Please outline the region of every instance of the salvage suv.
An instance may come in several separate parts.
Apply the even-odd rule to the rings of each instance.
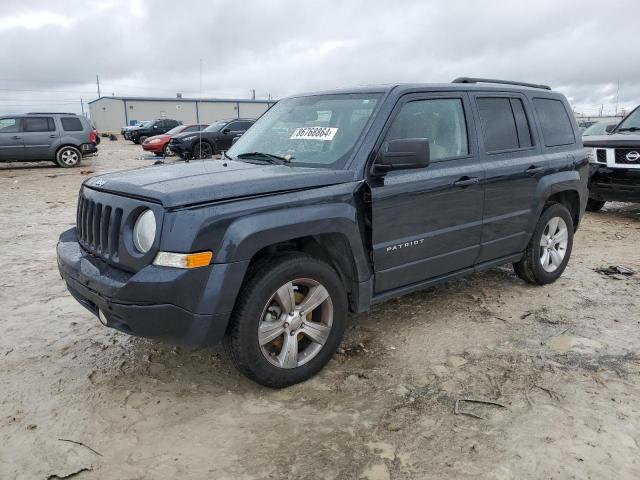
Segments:
[[[592,149],[591,164],[592,172],[589,184],[589,199],[586,210],[593,211],[598,211],[603,208],[606,201],[635,202],[640,202],[640,105],[620,122],[616,128],[608,135],[584,137],[584,146]]]
[[[97,152],[97,146],[100,140],[95,129],[85,117],[70,113],[28,113],[24,114],[0,116],[0,162],[41,161],[53,161],[59,166],[64,168],[73,167],[79,164],[84,155],[92,154]]]
[[[93,177],[83,184],[79,197],[76,227],[62,233],[57,246],[58,267],[70,293],[105,325],[130,334],[200,345],[224,340],[225,348],[238,369],[262,385],[281,388],[310,378],[329,361],[341,341],[349,312],[362,312],[377,303],[494,266],[512,262],[519,277],[538,286],[557,280],[569,262],[574,236],[587,202],[588,157],[566,98],[545,86],[464,78],[449,84],[372,87],[309,94],[281,100],[258,120],[221,159],[157,166]]]

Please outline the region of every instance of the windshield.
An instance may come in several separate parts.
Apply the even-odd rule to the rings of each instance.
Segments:
[[[585,136],[604,135],[608,133],[607,128],[612,124],[605,122],[601,122],[592,125],[585,130],[582,135]]]
[[[166,135],[174,135],[179,133],[185,129],[186,128],[184,125],[180,125],[173,128],[166,132]]]
[[[636,130],[640,130],[640,108],[636,108],[633,112],[628,115],[620,124],[615,131]]]
[[[208,132],[216,132],[221,130],[227,123],[228,122],[214,122],[204,129],[203,131]]]
[[[151,123],[151,121],[142,121],[135,126],[138,127],[146,127],[150,125]]]
[[[289,164],[309,167],[342,168],[352,151],[355,144],[372,114],[380,98],[380,94],[334,94],[292,98],[281,100],[263,115],[247,132],[242,135],[228,152],[229,157],[239,157],[251,161],[251,154],[256,152],[284,158]]]

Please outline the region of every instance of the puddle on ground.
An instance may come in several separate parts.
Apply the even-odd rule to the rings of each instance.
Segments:
[[[564,354],[570,351],[580,353],[591,353],[603,347],[602,344],[594,340],[582,337],[576,337],[564,335],[554,337],[549,343],[549,347],[557,353]]]

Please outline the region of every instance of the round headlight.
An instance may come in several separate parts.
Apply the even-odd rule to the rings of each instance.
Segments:
[[[148,209],[139,215],[135,223],[133,231],[133,241],[136,249],[142,253],[146,253],[152,248],[156,233],[156,222],[154,214],[151,210]]]

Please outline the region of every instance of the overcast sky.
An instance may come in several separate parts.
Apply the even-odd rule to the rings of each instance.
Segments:
[[[311,90],[381,83],[446,82],[458,76],[501,78],[549,84],[566,94],[576,111],[595,115],[603,103],[605,113],[614,113],[619,80],[619,110],[640,104],[640,63],[638,59],[640,4],[638,0],[595,1],[573,0],[502,1],[402,0],[243,1],[111,0],[82,1],[64,0],[0,0],[0,112],[46,109],[80,111],[80,97],[86,102],[97,98],[95,78],[99,73],[102,95],[153,96],[200,95],[200,58],[202,62],[202,96],[248,98],[254,88],[257,98],[280,97]]]

